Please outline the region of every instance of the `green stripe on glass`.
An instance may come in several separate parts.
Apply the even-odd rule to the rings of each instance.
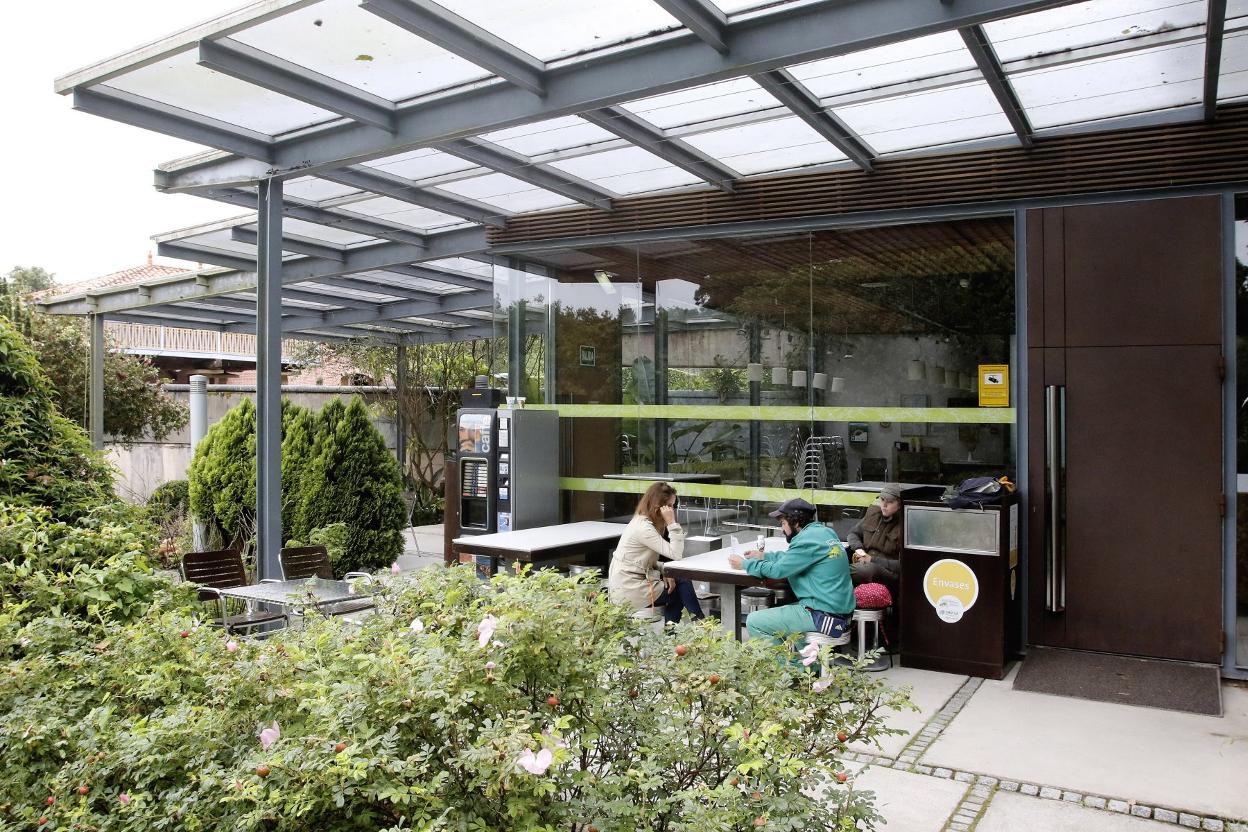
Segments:
[[[864,407],[740,406],[664,405],[597,405],[539,404],[525,406],[529,409],[556,410],[561,418],[612,418],[689,419],[723,421],[821,421],[826,422],[853,421],[916,423],[1014,424],[1015,408],[932,408]]]
[[[816,505],[870,506],[878,495],[873,493],[829,490],[793,489],[677,482],[673,484],[681,496],[706,497],[738,501],[761,502],[781,502],[799,496]],[[609,493],[644,493],[652,481],[626,480],[595,478],[560,478],[560,488],[567,491]]]

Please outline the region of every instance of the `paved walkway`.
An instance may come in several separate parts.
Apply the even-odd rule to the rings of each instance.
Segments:
[[[853,746],[850,754],[856,788],[875,791],[877,806],[886,820],[882,832],[1176,832],[1184,828],[1218,832],[1248,832],[1248,686],[1223,685],[1223,717],[1211,717],[1013,690],[1013,672],[1000,682],[898,667],[883,672],[892,685],[909,687],[919,711],[894,714],[887,722],[904,733],[883,739],[879,747]],[[400,567],[411,570],[442,563],[442,526],[409,529]]]

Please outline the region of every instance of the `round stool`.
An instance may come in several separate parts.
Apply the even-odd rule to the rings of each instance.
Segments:
[[[878,649],[879,645],[880,630],[886,609],[865,609],[859,608],[853,613],[852,620],[857,623],[858,647],[858,660],[862,661],[867,651],[866,640],[867,624],[873,624],[872,650]],[[891,655],[885,652],[884,656],[878,656],[872,664],[865,669],[871,672],[877,672],[891,667],[892,663]]]
[[[662,632],[664,625],[664,619],[662,611],[652,607],[638,609],[630,616],[635,620],[649,623],[652,629],[656,632]]]
[[[842,646],[849,643],[850,639],[848,628],[845,634],[838,637],[830,636],[818,631],[810,631],[805,633],[806,645],[814,645],[821,649],[828,646],[833,647]],[[820,662],[820,675],[828,668],[825,664]]]

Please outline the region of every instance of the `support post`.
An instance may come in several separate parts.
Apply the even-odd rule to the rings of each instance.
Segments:
[[[508,396],[518,397],[524,395],[525,365],[526,329],[525,274],[514,262],[509,261],[506,266],[512,301],[508,310]]]
[[[104,450],[104,358],[105,350],[104,327],[104,315],[93,312],[90,316],[90,366],[88,400],[89,432],[93,449]]]
[[[407,378],[408,374],[407,359],[407,346],[401,342],[396,349],[396,389],[395,393],[396,411],[395,425],[396,429],[396,455],[405,484],[407,479],[407,428],[405,410],[407,398]]]
[[[281,516],[281,344],[282,180],[269,179],[259,182],[258,223],[256,346],[257,356],[256,562],[259,578],[280,578]]]
[[[190,426],[190,459],[193,460],[197,445],[205,437],[207,429],[207,406],[206,391],[208,379],[204,375],[196,374],[189,377],[190,390],[189,394]],[[194,520],[192,527],[194,551],[202,551],[206,550],[205,528],[203,523]]]

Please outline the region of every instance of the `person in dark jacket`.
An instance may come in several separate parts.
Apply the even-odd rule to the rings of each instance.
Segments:
[[[881,490],[877,503],[868,508],[863,518],[856,524],[847,537],[847,543],[851,553],[851,577],[854,584],[877,582],[897,586],[900,579],[901,528],[900,501],[901,490],[899,485],[890,483]]]

